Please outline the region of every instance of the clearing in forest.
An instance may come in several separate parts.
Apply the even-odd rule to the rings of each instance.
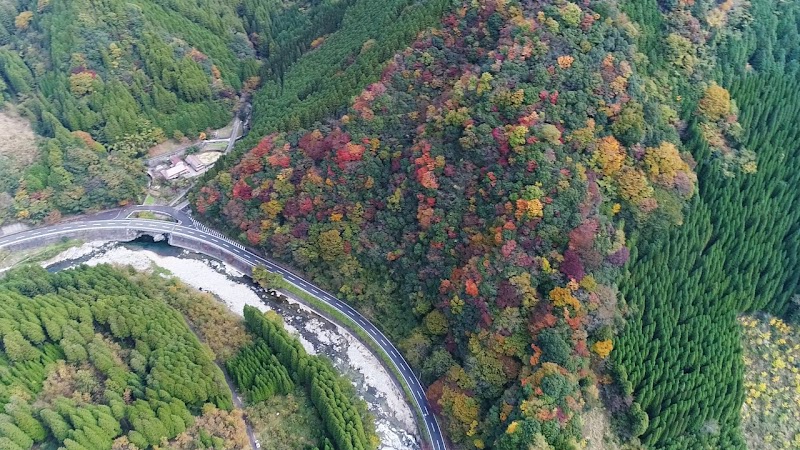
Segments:
[[[35,140],[35,136],[31,125],[26,119],[21,117],[11,108],[0,109],[0,161],[8,158],[16,169],[28,166],[34,163],[38,156],[38,149]]]
[[[746,397],[741,409],[742,421],[742,430],[749,449],[779,449],[800,448],[800,331],[798,327],[768,315],[759,315],[755,317],[742,317],[739,321],[742,326],[743,352],[745,371],[744,387]]]

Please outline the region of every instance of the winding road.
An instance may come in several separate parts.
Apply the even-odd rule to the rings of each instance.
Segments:
[[[402,355],[380,330],[356,310],[340,299],[305,280],[289,270],[269,260],[252,253],[240,244],[227,238],[222,234],[195,221],[187,213],[166,206],[138,206],[82,217],[74,221],[33,229],[18,233],[0,237],[0,249],[14,245],[30,243],[47,238],[79,234],[83,232],[109,230],[121,231],[130,230],[141,232],[167,234],[208,246],[213,247],[248,267],[263,266],[273,272],[281,274],[287,282],[313,296],[344,314],[365,331],[372,340],[388,355],[412,393],[424,424],[432,450],[447,450],[446,442],[426,397],[424,388]],[[178,222],[131,218],[132,214],[137,211],[148,211],[166,214],[174,218]]]

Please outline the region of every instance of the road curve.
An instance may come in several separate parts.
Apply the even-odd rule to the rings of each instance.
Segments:
[[[67,236],[87,231],[118,230],[130,230],[169,234],[214,247],[252,268],[259,265],[282,275],[286,281],[332,307],[349,318],[368,334],[371,339],[388,355],[412,393],[423,420],[432,450],[446,450],[447,446],[443,435],[426,397],[425,390],[403,356],[378,328],[357,311],[342,300],[310,283],[287,269],[269,260],[249,252],[242,245],[227,238],[221,234],[194,221],[187,214],[168,207],[137,207],[124,210],[109,211],[97,215],[85,217],[71,222],[42,227],[6,236],[0,237],[0,248],[57,236]],[[135,210],[150,210],[168,214],[177,219],[177,223],[156,220],[127,218]]]

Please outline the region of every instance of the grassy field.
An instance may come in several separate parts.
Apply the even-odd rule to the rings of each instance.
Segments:
[[[13,108],[8,104],[4,105],[0,105],[0,161],[7,158],[14,169],[20,169],[30,165],[38,159],[39,153],[35,139],[35,135],[29,122],[25,119],[19,116]]]
[[[178,221],[169,215],[156,213],[149,211],[136,211],[129,216],[133,218],[156,220],[161,220],[171,222],[176,222]]]
[[[297,388],[295,393],[284,396],[274,396],[266,401],[246,408],[245,413],[251,422],[262,448],[274,450],[290,450],[301,449],[315,446],[323,436],[323,425],[309,399],[302,388]]]
[[[187,140],[183,141],[178,141],[173,139],[169,139],[152,147],[148,149],[147,156],[148,158],[152,158],[171,153],[183,147],[187,147],[190,145],[198,144],[201,141],[197,140],[191,141]]]
[[[209,133],[208,138],[211,139],[226,139],[230,137],[233,130],[233,120],[228,125],[222,128],[215,130],[211,133]]]
[[[227,142],[215,142],[213,143],[208,143],[204,145],[202,150],[205,151],[222,151],[226,149],[228,144]]]

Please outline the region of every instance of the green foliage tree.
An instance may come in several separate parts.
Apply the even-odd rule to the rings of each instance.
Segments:
[[[263,395],[271,395],[273,389],[279,389],[285,392],[291,387],[286,376],[290,372],[295,381],[305,386],[326,428],[327,433],[337,449],[372,449],[373,445],[365,428],[361,416],[352,396],[346,394],[342,386],[349,386],[349,382],[341,381],[329,362],[317,356],[311,356],[306,353],[299,341],[288,334],[280,322],[268,318],[257,309],[248,305],[244,311],[247,329],[263,340],[242,352],[237,359],[229,366],[242,386],[249,386],[251,398],[259,399]],[[255,370],[260,366],[262,370]]]
[[[795,108],[785,108],[795,100],[797,88],[794,76],[782,75],[748,77],[732,87],[733,96],[741,101],[743,125],[751,130],[745,146],[760,149],[758,171],[754,174],[740,174],[734,179],[728,178],[710,156],[710,150],[696,126],[692,127],[695,156],[702,164],[701,198],[693,204],[689,220],[665,239],[639,245],[640,250],[632,266],[636,268],[622,285],[625,298],[639,310],[629,321],[614,352],[623,385],[629,382],[637,405],[630,411],[632,435],[640,434],[647,445],[678,445],[684,448],[694,448],[711,443],[729,448],[744,448],[739,425],[739,412],[743,398],[740,337],[735,317],[738,312],[765,310],[781,314],[789,309],[791,295],[799,288],[794,262],[796,224],[800,218],[789,212],[800,199],[782,186],[790,186],[796,175],[784,158],[795,158],[781,143],[795,138],[785,135],[776,140],[771,137],[776,126],[784,133],[795,133],[766,116],[762,111],[777,111],[776,117],[791,123],[798,119]],[[719,425],[719,435],[708,435],[704,427],[711,422]],[[727,386],[723,391],[713,390],[712,386]],[[644,355],[665,355],[657,360]],[[706,103],[707,114],[715,114]],[[764,192],[774,192],[765,200]]]
[[[6,448],[31,448],[33,444],[69,448],[110,449],[115,439],[123,435],[140,448],[160,444],[185,432],[194,422],[192,411],[199,411],[209,401],[224,409],[232,409],[231,394],[220,370],[179,313],[160,298],[171,294],[159,284],[145,279],[135,281],[107,265],[93,268],[84,267],[51,274],[38,267],[26,267],[10,272],[0,284],[0,325],[3,329],[3,352],[0,356],[0,370],[3,386],[0,390],[0,401],[7,414],[0,414],[0,435]],[[136,357],[146,359],[138,371],[130,370]]]

